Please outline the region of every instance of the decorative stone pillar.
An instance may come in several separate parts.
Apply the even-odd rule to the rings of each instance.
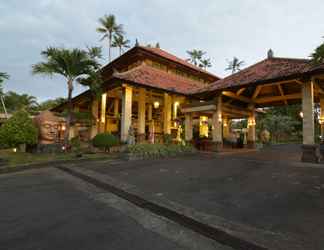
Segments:
[[[255,110],[253,106],[250,116],[248,117],[247,128],[247,146],[250,148],[255,148],[256,146],[256,127],[255,114]]]
[[[226,117],[224,117],[223,120],[223,138],[228,139],[229,135],[230,129],[229,119]]]
[[[216,97],[216,110],[213,114],[212,119],[212,138],[214,145],[214,150],[217,151],[221,149],[223,144],[222,131],[222,102],[221,95],[220,95]]]
[[[302,102],[303,124],[303,136],[302,157],[302,161],[307,162],[319,162],[319,154],[318,147],[315,143],[314,138],[314,98],[313,79],[309,80],[311,81],[303,82],[302,87]]]
[[[138,109],[138,125],[137,138],[138,142],[142,142],[145,141],[145,97],[146,93],[144,88],[140,88],[139,90]]]
[[[121,141],[125,142],[127,141],[129,129],[131,125],[132,117],[132,88],[131,86],[123,85],[122,90],[122,105],[121,124]]]
[[[172,106],[171,99],[170,95],[166,93],[164,93],[164,108],[163,113],[164,117],[163,122],[163,130],[164,134],[171,134],[171,110]]]
[[[102,94],[101,99],[101,107],[100,124],[100,133],[102,133],[106,131],[106,107],[107,97],[107,93],[103,93],[105,94]]]
[[[193,139],[193,129],[192,114],[190,113],[186,113],[185,116],[185,141],[189,142],[190,141]]]
[[[98,119],[99,121],[98,112],[98,100],[94,100],[92,101],[91,110],[92,116],[94,120],[93,121],[91,127],[90,135],[90,139],[92,139],[98,132]]]

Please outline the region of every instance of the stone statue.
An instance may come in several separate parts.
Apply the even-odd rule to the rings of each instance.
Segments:
[[[130,125],[128,133],[127,142],[128,145],[134,145],[135,143],[135,136],[134,129],[132,125]]]
[[[43,145],[52,144],[56,143],[59,135],[59,125],[60,121],[59,118],[49,111],[44,111],[37,115],[34,119],[34,120],[39,132],[39,136],[38,143]]]

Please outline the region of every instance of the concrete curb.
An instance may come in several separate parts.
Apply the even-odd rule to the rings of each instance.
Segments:
[[[42,168],[49,167],[53,167],[53,165],[63,164],[76,163],[80,163],[98,161],[106,160],[110,160],[112,158],[103,157],[97,158],[87,158],[81,159],[61,160],[57,160],[44,162],[25,164],[21,164],[12,166],[8,166],[0,167],[0,174],[5,174],[18,172],[28,170]]]

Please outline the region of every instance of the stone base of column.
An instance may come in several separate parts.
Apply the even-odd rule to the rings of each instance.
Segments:
[[[137,137],[137,143],[141,143],[145,142],[146,138],[146,135],[144,134],[138,134]]]
[[[319,148],[319,146],[317,145],[309,145],[306,144],[302,145],[302,154],[301,161],[303,162],[307,162],[318,163],[320,159]]]
[[[212,151],[217,152],[218,152],[222,151],[223,147],[223,143],[221,142],[213,142],[212,145]]]
[[[247,143],[246,147],[250,149],[255,149],[256,147],[256,142],[254,141],[247,141]]]

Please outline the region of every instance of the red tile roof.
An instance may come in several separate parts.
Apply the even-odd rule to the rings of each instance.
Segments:
[[[313,71],[321,69],[324,69],[323,65],[316,66],[312,65],[310,60],[304,59],[282,58],[278,58],[274,57],[272,58],[268,58],[259,62],[236,73],[215,82],[205,87],[201,88],[198,92],[205,92],[224,89],[234,87],[241,86],[249,84],[258,83],[263,83],[282,79],[283,80],[292,77],[312,72]]]
[[[160,70],[151,66],[145,64],[141,64],[141,65],[125,72],[119,73],[114,73],[113,77],[118,79],[127,81],[146,86],[160,89],[178,93],[183,94],[188,94],[193,92],[201,88],[205,84],[190,79]]]
[[[140,46],[141,49],[145,50],[154,54],[172,61],[178,63],[195,70],[211,76],[215,78],[219,79],[221,78],[205,70],[190,63],[188,61],[175,56],[159,48],[154,48],[150,47]]]

